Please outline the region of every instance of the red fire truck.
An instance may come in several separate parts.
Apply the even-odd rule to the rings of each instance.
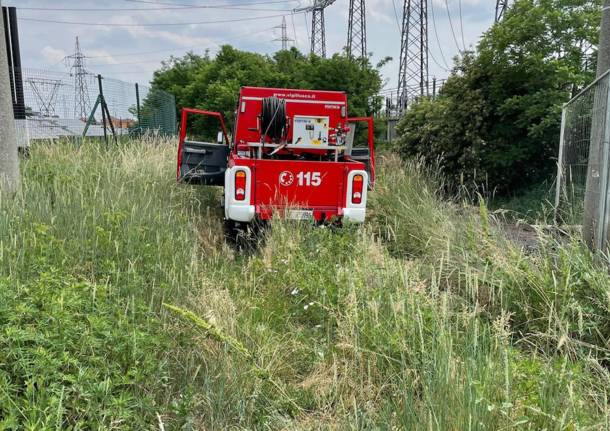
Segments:
[[[226,220],[236,226],[269,219],[276,214],[292,219],[308,219],[319,222],[344,221],[365,222],[367,191],[374,184],[375,176],[374,132],[372,118],[348,118],[347,99],[345,92],[243,87],[240,92],[233,130],[230,137],[221,113],[183,108],[178,152],[177,177],[179,181],[197,184],[224,186],[223,206]],[[211,117],[218,121],[221,130],[216,143],[203,142],[189,131],[195,123],[209,121],[196,116]],[[358,121],[368,125],[368,143],[362,147],[354,145],[355,125]]]

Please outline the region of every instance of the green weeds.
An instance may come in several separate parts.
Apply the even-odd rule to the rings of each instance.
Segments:
[[[372,196],[369,225],[334,230],[274,220],[256,252],[243,254],[224,244],[216,190],[177,185],[173,180],[174,146],[163,142],[136,142],[108,150],[91,145],[76,149],[68,145],[38,147],[24,164],[24,192],[15,199],[0,199],[0,429],[285,429],[603,429],[609,427],[607,354],[609,333],[608,274],[577,241],[563,245],[543,236],[537,252],[527,254],[503,237],[483,204],[478,210],[441,200],[435,180],[417,163],[404,166],[391,156],[383,161],[378,185]]]

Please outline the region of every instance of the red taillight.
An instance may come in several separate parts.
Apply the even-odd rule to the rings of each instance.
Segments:
[[[360,204],[362,203],[364,184],[364,177],[359,174],[354,175],[352,182],[352,204]]]
[[[235,174],[235,198],[237,201],[241,201],[245,200],[246,194],[246,190],[247,180],[246,171],[238,170]]]

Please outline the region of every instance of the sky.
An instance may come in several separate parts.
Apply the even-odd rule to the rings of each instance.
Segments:
[[[87,67],[89,71],[125,81],[146,84],[151,80],[153,72],[172,55],[181,56],[190,51],[201,54],[208,50],[214,54],[222,44],[230,44],[240,49],[269,55],[281,48],[281,43],[273,40],[280,37],[282,16],[286,16],[289,36],[294,39],[290,44],[307,53],[309,49],[310,14],[291,14],[290,10],[311,4],[312,0],[290,1],[262,0],[2,0],[2,6],[14,6],[18,8],[23,67],[63,72],[69,71],[64,58],[74,53],[75,37],[79,37],[82,50],[87,57]],[[429,17],[430,77],[444,78],[448,76],[453,57],[461,50],[475,46],[484,31],[494,22],[495,0],[429,0]],[[400,49],[399,22],[402,18],[403,0],[366,0],[368,47],[374,64],[388,56],[394,59],[381,70],[387,91],[396,87]],[[346,44],[349,0],[338,0],[327,8],[325,17],[328,55],[341,51]]]

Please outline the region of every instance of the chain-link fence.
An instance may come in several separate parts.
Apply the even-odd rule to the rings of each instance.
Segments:
[[[25,69],[11,71],[14,75],[12,80],[13,104],[20,147],[28,147],[31,143],[42,140],[94,138],[107,140],[146,135],[175,135],[177,130],[177,120],[174,96],[163,91],[87,73],[66,73],[23,68]]]
[[[383,99],[382,107],[379,115],[390,117],[397,117],[400,111],[399,106],[400,104],[398,90],[397,88],[389,88],[381,91],[379,96]],[[434,78],[428,82],[428,85],[423,90],[425,97],[435,99],[439,94],[446,81],[445,79],[438,79]],[[418,100],[421,96],[417,96],[422,93],[422,89],[418,86],[406,86],[407,93],[415,96],[413,100]]]
[[[589,193],[589,200],[601,201],[602,196],[606,197],[608,186],[608,157],[599,157],[608,152],[610,132],[610,125],[608,121],[610,88],[610,72],[602,76],[567,103],[563,107],[555,202],[555,217],[558,222],[565,225],[582,225],[584,221],[586,194]],[[594,217],[598,220],[603,220],[605,212],[605,198],[602,205],[593,205],[601,213]],[[590,154],[595,154],[595,158],[589,164]]]
[[[400,102],[397,88],[390,88],[382,91],[378,96],[381,100],[379,112],[374,113],[378,117],[384,117],[387,121],[386,136],[386,140],[390,142],[394,141],[397,137],[396,127],[402,115],[399,108]],[[446,80],[442,79],[432,79],[424,90],[425,97],[433,99],[437,98]],[[422,90],[418,85],[417,87],[407,86],[407,92],[411,94],[420,94]],[[416,96],[415,100],[419,99]]]

